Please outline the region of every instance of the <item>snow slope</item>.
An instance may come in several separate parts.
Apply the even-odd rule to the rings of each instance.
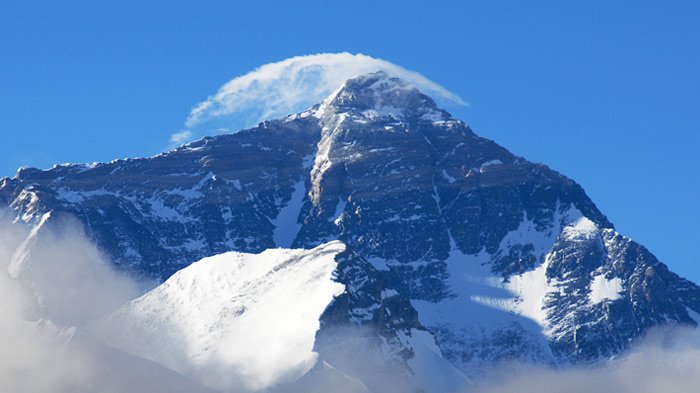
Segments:
[[[335,256],[346,248],[342,243],[335,241],[307,250],[271,249],[258,254],[230,252],[203,259],[178,272],[157,288],[126,305],[110,316],[93,324],[91,329],[115,347],[164,365],[210,387],[224,391],[258,390],[298,378],[314,366],[317,356],[313,349],[315,335],[320,326],[319,318],[329,303],[344,291],[343,285],[333,281],[332,276],[336,267]]]

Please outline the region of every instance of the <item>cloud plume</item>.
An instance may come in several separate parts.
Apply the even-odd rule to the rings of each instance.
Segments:
[[[322,100],[340,87],[347,79],[360,75],[381,70],[392,76],[398,77],[413,85],[439,102],[460,105],[466,104],[460,97],[428,79],[422,75],[384,60],[361,54],[339,53],[324,53],[312,55],[294,57],[281,61],[264,65],[249,73],[235,78],[223,85],[218,92],[195,106],[186,120],[185,129],[171,136],[171,142],[181,142],[205,135],[230,132],[253,126],[263,120],[281,117],[304,110]]]

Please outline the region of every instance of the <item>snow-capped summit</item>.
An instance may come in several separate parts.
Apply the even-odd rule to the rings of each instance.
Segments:
[[[432,98],[422,93],[419,89],[400,79],[389,75],[381,70],[377,72],[360,76],[346,81],[340,89],[333,93],[314,111],[314,115],[323,119],[333,115],[344,114],[350,118],[371,119],[387,116],[399,119],[412,118],[421,118],[434,121],[450,119],[450,114],[438,108]]]
[[[323,312],[314,345],[318,353],[338,354],[339,325],[371,329],[367,339],[399,362],[439,364],[440,359],[461,372],[476,376],[484,365],[512,359],[558,364],[593,362],[617,355],[652,327],[668,324],[698,325],[693,316],[700,312],[700,287],[674,274],[647,249],[620,234],[576,182],[542,164],[533,163],[474,133],[468,126],[437,107],[431,99],[406,83],[378,72],[349,79],[334,95],[310,110],[232,134],[206,138],[151,158],[119,161],[82,167],[60,166],[45,171],[23,170],[14,178],[0,181],[0,202],[10,208],[19,220],[37,224],[48,211],[72,214],[82,222],[91,237],[121,270],[164,281],[198,259],[231,251],[257,253],[277,247],[310,249],[340,239],[347,249],[336,256],[335,280],[346,288]],[[343,366],[356,371],[372,363],[367,356]],[[328,357],[323,359],[336,368],[344,359]],[[382,381],[361,381],[371,390]],[[53,213],[43,225],[52,224]]]

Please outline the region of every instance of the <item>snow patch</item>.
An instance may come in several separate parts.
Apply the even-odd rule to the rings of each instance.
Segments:
[[[383,271],[390,271],[390,268],[388,264],[386,259],[378,257],[371,257],[367,258],[367,260],[376,270]]]
[[[446,180],[451,184],[457,181],[457,179],[450,175],[443,169],[441,173],[444,179]]]
[[[385,299],[392,298],[390,297],[398,296],[399,294],[396,290],[392,289],[385,289],[381,292],[380,296],[382,300]]]
[[[340,198],[336,206],[335,211],[330,221],[334,223],[336,226],[340,225],[340,224],[342,220],[342,215],[347,205],[347,201],[341,198]]]
[[[42,215],[37,225],[34,226],[25,240],[17,247],[10,260],[7,270],[11,278],[16,279],[20,277],[24,271],[29,267],[27,265],[29,258],[31,246],[37,241],[37,236],[42,227],[44,226],[51,215],[51,211]]]
[[[404,333],[401,330],[398,335],[399,339],[405,346],[413,351],[413,356],[407,362],[409,366],[413,371],[416,384],[426,392],[437,393],[450,393],[459,391],[472,382],[468,378],[447,361],[443,357],[442,353],[437,345],[433,336],[427,331],[415,329],[411,329],[410,335]]]
[[[546,319],[547,315],[543,302],[547,293],[555,289],[550,283],[546,276],[546,271],[549,264],[549,258],[545,262],[535,269],[524,273],[520,275],[511,277],[510,282],[506,284],[506,288],[518,295],[518,299],[513,305],[513,310],[526,317],[531,319],[544,328],[547,323]]]
[[[232,179],[234,180],[229,180],[228,183],[232,184],[232,185],[236,190],[240,191],[242,190],[242,186],[240,180],[236,179]]]
[[[700,326],[700,313],[697,312],[687,306],[685,307],[689,317],[695,321],[698,326]]]
[[[483,163],[480,167],[483,168],[489,167],[490,166],[499,165],[503,164],[501,160],[497,159],[495,159]]]
[[[622,281],[619,277],[608,280],[602,273],[601,275],[595,276],[591,282],[589,298],[592,304],[596,304],[606,300],[615,300],[623,298],[620,292],[623,292]]]
[[[286,205],[282,208],[275,219],[272,223],[275,228],[273,234],[273,240],[278,247],[287,248],[291,247],[302,225],[298,221],[302,206],[306,190],[304,180],[302,179],[294,185],[294,189],[290,198]]]
[[[573,220],[573,221],[570,225],[566,226],[562,232],[562,235],[568,240],[582,240],[589,239],[597,235],[599,231],[599,229],[596,224],[576,210],[578,213],[579,217]]]

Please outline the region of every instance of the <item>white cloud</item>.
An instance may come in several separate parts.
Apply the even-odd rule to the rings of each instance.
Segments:
[[[191,131],[187,130],[182,130],[182,131],[172,134],[170,138],[170,143],[174,145],[178,145],[183,143],[187,141],[191,138],[192,138],[193,134]]]
[[[596,366],[582,366],[557,370],[524,364],[506,364],[493,370],[493,374],[483,380],[479,389],[466,391],[474,393],[524,393],[528,392],[549,393],[567,392],[572,393],[612,392],[619,393],[643,393],[696,392],[700,383],[700,332],[696,329],[682,328],[652,330],[645,339],[621,357]]]
[[[120,352],[101,343],[80,327],[83,323],[113,310],[142,292],[140,284],[112,270],[112,264],[101,255],[76,222],[66,221],[52,228],[43,227],[38,231],[31,231],[20,222],[12,223],[12,215],[0,210],[0,353],[0,392],[47,393],[121,393],[140,391],[151,392],[214,393],[173,372],[139,358]]]
[[[398,77],[413,85],[443,104],[448,103],[459,105],[466,105],[464,101],[458,96],[420,74],[383,60],[361,54],[339,53],[326,53],[289,58],[282,61],[264,65],[249,73],[235,78],[223,85],[218,92],[195,106],[187,118],[185,125],[189,131],[176,133],[171,136],[171,142],[181,143],[192,138],[212,134],[231,132],[254,126],[262,120],[281,117],[304,110],[322,100],[336,90],[348,79],[360,75],[381,70],[392,76]]]

